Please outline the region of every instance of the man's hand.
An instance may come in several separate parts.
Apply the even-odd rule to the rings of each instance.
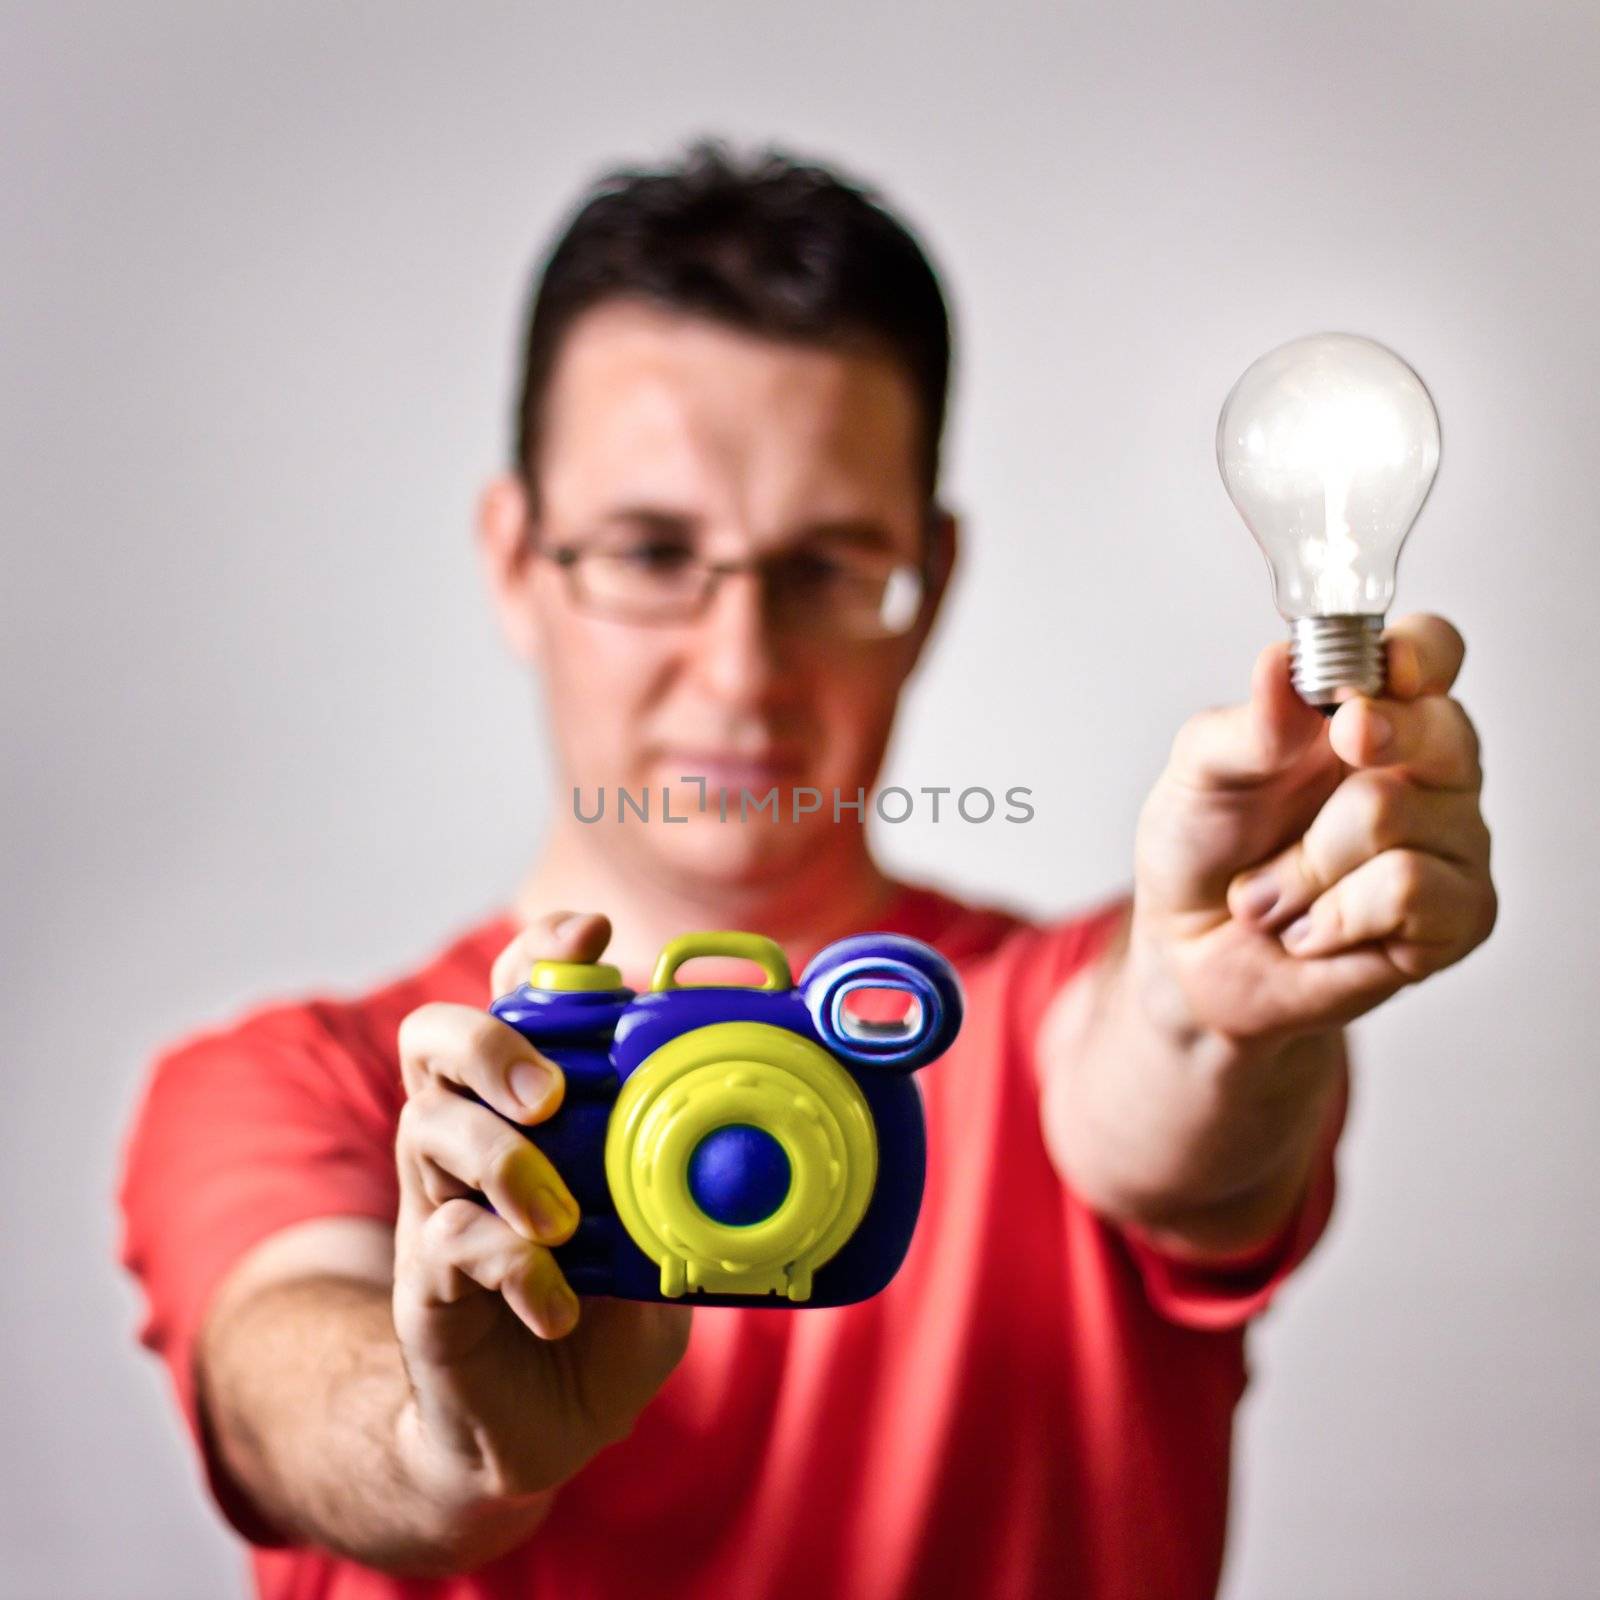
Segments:
[[[395,1245],[394,1323],[413,1394],[400,1419],[402,1456],[417,1480],[463,1510],[499,1499],[537,1494],[558,1485],[603,1446],[623,1437],[685,1352],[692,1313],[688,1308],[596,1298],[580,1309],[549,1248],[572,1237],[579,1210],[553,1164],[509,1120],[528,1125],[549,1117],[561,1104],[564,1082],[560,1069],[507,1024],[472,1007],[432,1003],[410,1014],[400,1028],[401,1064],[408,1097],[396,1142],[401,1198]],[[529,927],[494,964],[496,993],[516,987],[536,959],[598,960],[611,934],[604,916],[557,914]],[[466,1196],[474,1190],[490,1197],[493,1213]]]
[[[436,1578],[476,1569],[532,1536],[550,1509],[553,1489],[605,1445],[623,1437],[685,1351],[691,1314],[685,1307],[592,1299],[580,1314],[548,1247],[571,1236],[577,1213],[560,1175],[519,1129],[467,1095],[468,1088],[524,1125],[549,1116],[562,1101],[563,1075],[512,1029],[471,1006],[429,1005],[407,1017],[399,1039],[407,1099],[396,1142],[401,1198],[397,1228],[360,1216],[322,1216],[282,1229],[245,1254],[212,1296],[197,1356],[198,1395],[222,1466],[269,1525],[292,1541],[316,1544],[396,1575]],[[535,957],[594,960],[610,936],[603,916],[551,917],[526,929],[495,964],[496,994],[520,984]],[[465,1196],[486,1192],[499,1216]]]
[[[1490,934],[1498,908],[1489,868],[1490,836],[1479,808],[1482,774],[1477,733],[1450,692],[1465,653],[1461,635],[1441,617],[1414,614],[1387,628],[1388,692],[1383,698],[1352,697],[1330,718],[1301,701],[1291,685],[1287,644],[1270,645],[1258,657],[1248,704],[1200,713],[1183,726],[1139,821],[1130,952],[1137,990],[1163,1025],[1269,1050],[1294,1037],[1331,1030],[1368,1011],[1403,986],[1459,961]]]
[[[1495,917],[1477,738],[1461,706],[1447,696],[1464,656],[1460,635],[1443,619],[1415,615],[1387,629],[1388,695],[1350,700],[1330,718],[1301,701],[1291,686],[1287,646],[1275,643],[1258,656],[1249,703],[1199,714],[1184,725],[1139,818],[1132,913],[1101,963],[1066,985],[1047,1013],[1040,1035],[1046,1138],[1059,1171],[1103,1214],[1147,1227],[1177,1251],[1222,1258],[1270,1240],[1298,1203],[1347,1071],[1343,1025],[1399,989],[1459,960],[1488,935]]]

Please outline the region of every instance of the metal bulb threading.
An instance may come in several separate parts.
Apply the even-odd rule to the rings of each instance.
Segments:
[[[1385,651],[1382,639],[1382,614],[1338,614],[1297,619],[1291,625],[1291,660],[1293,684],[1300,697],[1330,717],[1341,703],[1340,690],[1368,696],[1382,695],[1386,681]]]

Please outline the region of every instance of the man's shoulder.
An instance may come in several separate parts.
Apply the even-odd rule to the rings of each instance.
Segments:
[[[420,963],[385,980],[363,992],[341,996],[319,996],[301,1004],[313,1011],[322,1025],[335,1033],[348,1030],[359,1036],[377,1034],[391,1051],[399,1023],[411,1010],[434,1001],[486,1007],[491,999],[491,974],[494,960],[513,938],[518,925],[508,912],[497,912],[447,936]]]
[[[247,1055],[306,1053],[385,1068],[395,1061],[399,1022],[420,1005],[434,1001],[487,1005],[492,962],[516,930],[509,913],[498,912],[449,934],[415,965],[360,989],[322,985],[256,1003],[222,1020],[200,1026],[170,1041],[158,1054],[163,1062]]]
[[[929,883],[907,884],[897,909],[896,928],[934,946],[958,967],[987,965],[998,958],[1002,966],[1033,966],[1043,961],[1053,969],[1068,969],[1092,959],[1103,947],[1128,909],[1130,892],[1123,888],[1057,911],[1028,910],[1013,902],[994,897],[970,898]]]

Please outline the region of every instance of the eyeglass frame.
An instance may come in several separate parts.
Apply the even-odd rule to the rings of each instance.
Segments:
[[[581,591],[576,569],[583,556],[605,553],[583,545],[546,546],[539,537],[530,520],[527,528],[531,553],[554,563],[566,576],[566,590],[576,606],[587,615],[644,627],[671,627],[699,621],[714,602],[723,577],[749,571],[765,579],[767,568],[784,556],[779,553],[751,556],[737,560],[710,562],[694,556],[693,563],[706,573],[707,583],[693,610],[683,615],[655,617],[630,616],[595,605]],[[919,560],[896,562],[894,570],[911,570],[919,583],[916,610],[907,626],[899,631],[856,636],[854,642],[879,642],[891,639],[902,639],[913,633],[924,615],[931,590],[937,531],[949,513],[935,500],[923,512],[923,549]]]

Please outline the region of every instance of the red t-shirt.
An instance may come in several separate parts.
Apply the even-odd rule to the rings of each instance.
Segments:
[[[335,1213],[394,1220],[398,1204],[393,1142],[403,1096],[395,1040],[401,1018],[429,999],[487,1005],[490,964],[516,930],[505,915],[468,932],[417,972],[366,996],[272,1007],[181,1042],[159,1057],[125,1151],[123,1258],[149,1297],[143,1341],[165,1359],[219,1503],[248,1539],[259,1593],[270,1600],[379,1600],[384,1597],[634,1600],[639,1596],[785,1600],[1059,1596],[1120,1600],[1212,1596],[1224,1551],[1232,1415],[1245,1383],[1243,1328],[1321,1233],[1331,1206],[1338,1108],[1304,1204],[1279,1241],[1229,1271],[1184,1269],[1080,1202],[1055,1171],[1043,1140],[1033,1044],[1050,996],[1100,951],[1118,917],[1120,898],[1048,926],[909,886],[879,928],[925,939],[957,965],[968,1001],[965,1027],[950,1052],[919,1074],[928,1116],[928,1181],[917,1231],[899,1276],[873,1300],[829,1310],[697,1308],[688,1353],[625,1441],[604,1450],[560,1490],[549,1518],[523,1546],[471,1575],[437,1583],[399,1580],[315,1549],[283,1547],[217,1469],[199,1429],[191,1364],[198,1328],[217,1283],[250,1247],[288,1224]],[[796,972],[813,950],[790,947]]]

